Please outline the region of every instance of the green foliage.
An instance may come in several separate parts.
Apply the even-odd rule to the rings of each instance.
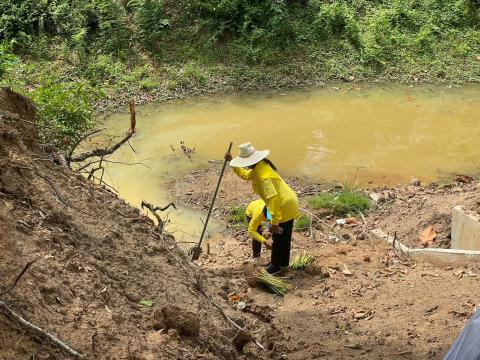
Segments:
[[[331,60],[348,69],[352,62],[378,70],[387,66],[408,63],[424,56],[430,59],[435,55],[472,56],[480,52],[480,7],[477,0],[391,0],[387,1],[345,0],[262,1],[254,0],[80,0],[76,1],[58,0],[52,2],[44,0],[5,0],[0,3],[0,37],[14,44],[16,51],[33,54],[45,59],[53,44],[63,44],[67,56],[76,55],[81,64],[95,59],[100,55],[112,55],[125,61],[141,50],[149,50],[156,58],[169,57],[196,60],[205,58],[216,61],[228,60],[250,64],[278,64],[301,55],[314,56],[321,54],[323,62]]]
[[[197,85],[204,86],[207,82],[207,77],[204,73],[201,67],[197,65],[192,63],[188,63],[180,69],[171,69],[169,72],[169,76],[170,78],[166,86],[170,89],[191,87]]]
[[[138,37],[145,47],[150,50],[159,51],[161,47],[161,41],[165,31],[170,28],[170,21],[165,14],[163,1],[153,0],[132,0],[129,4],[134,6],[136,10],[135,14],[138,30]]]
[[[297,255],[292,259],[290,263],[290,267],[295,270],[298,270],[306,268],[309,265],[315,261],[314,257],[310,255],[305,251],[302,253]]]
[[[5,43],[0,43],[0,78],[8,71],[18,62],[17,58],[11,51],[9,44]]]
[[[369,199],[361,193],[348,188],[336,193],[322,193],[310,199],[310,205],[315,209],[330,209],[337,215],[343,216],[344,215],[360,212],[364,212],[369,209],[371,204]]]
[[[83,135],[86,131],[92,127],[93,105],[95,98],[95,93],[84,84],[74,83],[56,83],[48,81],[29,94],[37,106],[39,118],[39,123],[43,140],[48,143],[53,143],[61,148],[68,148]]]
[[[302,214],[296,219],[295,220],[294,227],[295,231],[299,231],[300,232],[309,230],[311,221],[309,217],[304,214]]]
[[[229,211],[229,214],[227,220],[229,223],[239,227],[241,226],[245,226],[246,224],[245,207],[243,206],[232,206]]]
[[[155,301],[148,299],[141,299],[139,302],[139,304],[145,307],[152,307],[154,305]]]

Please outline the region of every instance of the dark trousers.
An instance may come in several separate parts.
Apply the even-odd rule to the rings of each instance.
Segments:
[[[293,226],[294,220],[292,220],[279,224],[279,227],[283,228],[283,232],[280,234],[275,233],[272,237],[273,243],[271,255],[271,264],[277,267],[284,267],[289,266],[289,262],[291,245]]]
[[[256,258],[260,256],[261,252],[261,246],[262,246],[260,242],[254,239],[252,239],[252,248],[253,258]],[[262,227],[261,225],[257,228],[257,231],[260,235],[262,232]],[[247,222],[247,224],[249,224],[251,220],[251,217],[246,216]]]

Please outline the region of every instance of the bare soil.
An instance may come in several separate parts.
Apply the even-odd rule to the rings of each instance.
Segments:
[[[187,260],[185,254],[178,249],[172,237],[158,234],[155,224],[137,209],[131,207],[116,195],[55,162],[50,153],[43,152],[36,135],[35,109],[29,100],[2,88],[0,97],[0,295],[13,282],[28,261],[36,261],[13,290],[7,294],[0,296],[0,300],[27,320],[59,338],[90,359],[239,359],[249,357],[234,341],[237,332],[207,296],[224,306],[225,302],[217,293],[217,273],[209,274]],[[68,357],[44,339],[21,327],[0,309],[0,359],[63,359]],[[272,323],[255,327],[254,338],[263,343],[273,327]],[[259,358],[279,358],[282,354],[275,350],[263,351]],[[252,321],[244,318],[245,331],[251,334]]]
[[[282,298],[256,287],[252,288],[247,284],[246,275],[252,266],[251,257],[251,241],[244,231],[232,230],[231,237],[219,236],[210,240],[210,255],[204,255],[198,264],[209,274],[228,275],[222,281],[217,277],[219,292],[240,317],[256,313],[259,322],[270,322],[284,335],[270,334],[272,346],[282,350],[288,359],[344,359],[348,358],[383,359],[442,359],[467,320],[479,304],[479,267],[439,268],[427,263],[415,263],[410,259],[397,256],[385,243],[372,240],[367,232],[374,227],[393,234],[396,230],[398,239],[410,246],[420,247],[419,232],[432,224],[438,235],[432,246],[449,246],[449,236],[451,207],[458,204],[470,205],[478,202],[480,186],[477,181],[466,183],[461,182],[369,190],[365,194],[376,193],[381,195],[379,201],[358,225],[330,228],[336,221],[334,215],[308,209],[308,196],[329,187],[315,184],[307,184],[297,179],[287,179],[300,195],[301,207],[314,214],[312,230],[303,233],[295,232],[291,255],[305,251],[314,256],[316,266],[321,271],[297,271],[289,270],[281,275],[289,282],[290,291]],[[175,189],[176,200],[198,208],[207,208],[219,172],[217,167],[213,166],[193,173],[177,182]],[[216,217],[226,219],[232,206],[247,203],[255,197],[249,183],[241,180],[232,171],[227,171],[215,210]],[[259,265],[268,264],[270,252],[264,251]]]

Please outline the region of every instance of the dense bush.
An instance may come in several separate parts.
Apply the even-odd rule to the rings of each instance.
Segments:
[[[7,43],[0,43],[0,78],[9,70],[15,65],[17,61],[17,57],[13,54],[12,53],[10,47]]]
[[[171,46],[181,52],[188,48],[188,57],[198,56],[204,59],[206,52],[212,60],[232,60],[250,63],[277,63],[300,53],[317,53],[319,49],[331,53],[345,54],[355,60],[374,67],[443,51],[451,44],[454,55],[463,56],[480,51],[480,6],[477,0],[389,0],[385,1],[351,0],[180,0],[80,0],[73,2],[66,0],[51,2],[44,0],[5,0],[0,3],[0,38],[14,43],[18,51],[42,53],[49,43],[56,44],[62,43],[83,61],[88,54],[106,53],[124,59],[141,49],[172,57]]]
[[[39,121],[41,133],[44,142],[53,144],[61,148],[68,148],[76,141],[89,129],[93,126],[92,118],[93,114],[93,102],[95,99],[95,94],[87,87],[83,84],[75,83],[59,83],[47,82],[33,91],[29,95],[36,104],[39,111]]]

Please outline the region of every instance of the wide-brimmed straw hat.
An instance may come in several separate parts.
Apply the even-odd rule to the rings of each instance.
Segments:
[[[239,155],[231,160],[229,164],[233,167],[247,167],[251,165],[255,164],[266,158],[269,154],[271,150],[266,150],[258,151],[254,148],[250,142],[247,142],[240,145],[239,146],[240,151]]]

